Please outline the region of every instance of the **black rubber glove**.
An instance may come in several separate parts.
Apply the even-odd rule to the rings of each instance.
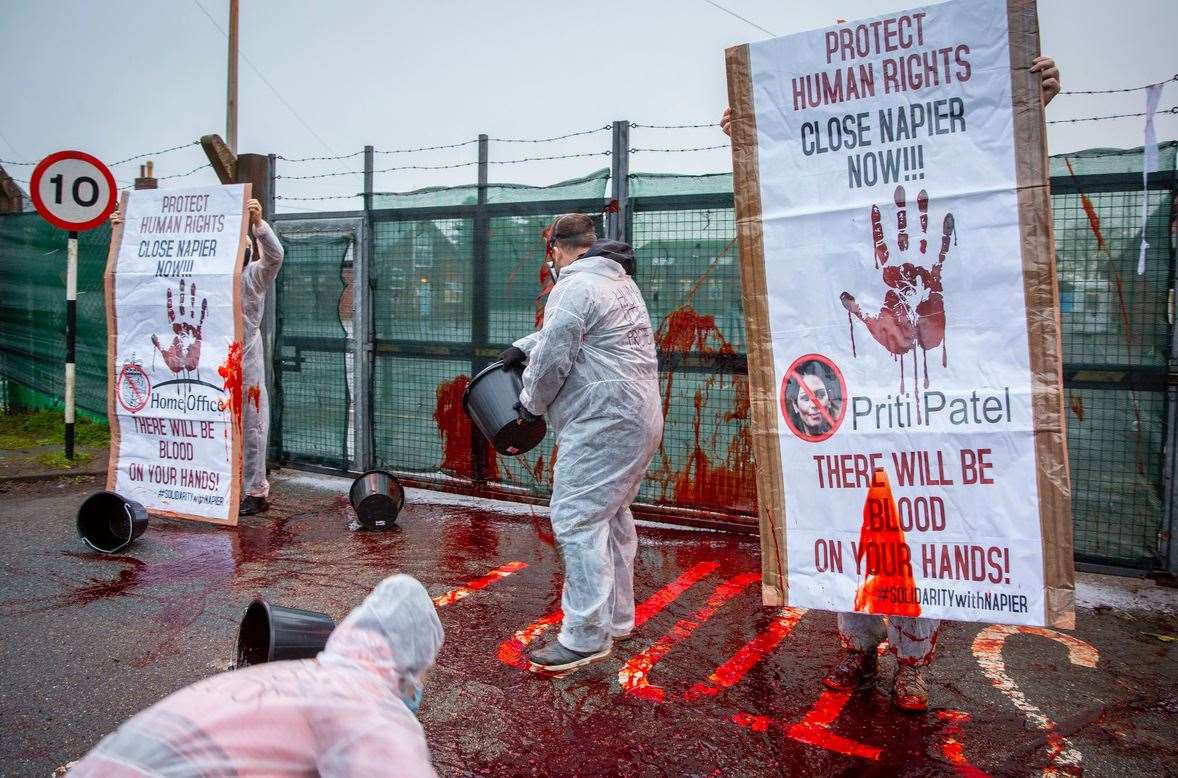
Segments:
[[[505,367],[510,368],[524,363],[528,356],[520,349],[513,345],[499,354],[499,359]]]
[[[521,402],[517,401],[513,407],[517,414],[517,424],[530,424],[540,419],[540,417],[534,415],[523,406]]]

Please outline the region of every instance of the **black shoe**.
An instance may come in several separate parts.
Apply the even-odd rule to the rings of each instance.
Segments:
[[[250,495],[242,499],[239,506],[239,516],[249,516],[264,513],[270,509],[270,505],[266,498]]]
[[[607,658],[611,653],[612,647],[608,645],[598,651],[584,652],[574,651],[565,647],[556,639],[547,645],[527,653],[531,671],[560,672],[576,669]]]

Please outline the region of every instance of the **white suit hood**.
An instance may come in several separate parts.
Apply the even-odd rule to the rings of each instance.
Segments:
[[[407,575],[394,575],[384,580],[336,627],[318,658],[323,665],[342,664],[358,667],[381,675],[405,699],[412,698],[421,687],[423,674],[432,666],[444,639],[444,633],[434,605],[425,588],[419,581]]]

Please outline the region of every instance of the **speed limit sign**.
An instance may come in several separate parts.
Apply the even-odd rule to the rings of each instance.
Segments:
[[[75,232],[89,230],[102,224],[116,207],[116,184],[110,171],[99,159],[80,151],[66,150],[49,155],[36,166],[30,181],[31,198],[38,212],[50,223],[64,230]]]

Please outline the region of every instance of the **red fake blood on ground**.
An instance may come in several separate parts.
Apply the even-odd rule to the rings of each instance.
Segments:
[[[859,542],[855,550],[856,561],[863,581],[857,590],[854,607],[857,612],[916,617],[920,615],[920,605],[915,600],[915,583],[912,573],[911,552],[899,523],[899,516],[886,471],[877,468],[865,502]],[[893,595],[898,592],[903,595],[904,602],[895,602]]]
[[[256,385],[248,387],[247,394],[247,401],[252,402],[256,412],[260,412],[260,388]]]
[[[240,342],[232,342],[229,347],[225,361],[218,368],[218,374],[222,377],[224,388],[228,395],[228,404],[232,417],[235,431],[240,433],[242,422],[243,398],[242,348]]]
[[[472,446],[473,425],[463,407],[463,396],[470,382],[469,376],[461,375],[438,386],[436,393],[436,405],[433,417],[442,438],[442,469],[462,477],[473,478],[474,472]],[[500,478],[495,450],[486,443],[486,480],[497,482]]]

